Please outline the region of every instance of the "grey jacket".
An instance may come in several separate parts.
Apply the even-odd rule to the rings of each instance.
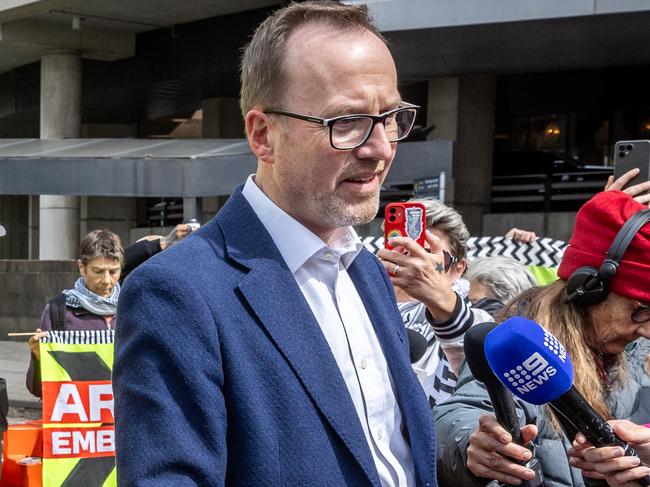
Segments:
[[[479,416],[485,413],[492,413],[489,397],[482,383],[473,378],[468,368],[465,364],[461,371],[456,390],[448,400],[436,406],[433,410],[436,421],[436,429],[439,482],[441,486],[456,485],[465,487],[486,485],[487,480],[474,477],[466,467],[466,452],[470,434],[476,430]],[[568,441],[559,435],[548,421],[544,407],[531,405],[515,398],[520,425],[537,424],[539,433],[535,440],[535,456],[541,461],[546,487],[586,486],[580,472],[569,465],[566,450],[569,446]],[[606,401],[615,418],[627,418],[637,423],[650,423],[650,340],[639,339],[628,348],[627,359],[627,381],[612,383],[612,391]],[[614,371],[608,371],[611,377],[615,376]]]

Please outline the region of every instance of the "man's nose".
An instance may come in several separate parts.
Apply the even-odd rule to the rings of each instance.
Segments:
[[[389,162],[392,160],[393,154],[393,145],[388,141],[388,137],[383,123],[377,123],[373,128],[369,137],[365,143],[357,149],[357,157],[361,159],[370,159],[383,160]]]

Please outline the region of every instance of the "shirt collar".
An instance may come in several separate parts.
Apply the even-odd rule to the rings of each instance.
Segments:
[[[309,230],[279,207],[258,187],[254,180],[254,175],[250,175],[245,183],[242,193],[270,235],[292,273],[294,273],[301,267],[313,256],[328,247],[322,239]],[[345,227],[337,230],[333,236],[332,243],[329,247],[331,251],[339,255],[343,265],[346,270],[363,248],[360,238],[352,227]]]

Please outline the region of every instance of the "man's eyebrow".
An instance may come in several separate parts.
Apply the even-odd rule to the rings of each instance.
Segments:
[[[362,114],[365,113],[361,105],[344,104],[346,105],[338,105],[330,107],[326,107],[323,113],[323,118],[331,118],[344,115]]]
[[[324,118],[333,118],[339,116],[345,115],[364,114],[369,114],[364,108],[362,104],[357,105],[353,104],[345,104],[325,108],[321,116]],[[399,98],[387,105],[391,107],[381,111],[389,111],[392,109],[399,107],[399,105],[403,103]]]

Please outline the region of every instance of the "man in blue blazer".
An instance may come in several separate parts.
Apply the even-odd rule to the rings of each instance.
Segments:
[[[243,57],[241,102],[249,142],[258,162],[257,171],[232,196],[214,220],[173,248],[150,259],[127,278],[119,303],[114,374],[117,468],[119,486],[412,486],[436,486],[434,423],[424,394],[410,366],[406,334],[383,263],[365,250],[351,226],[371,220],[377,214],[380,188],[394,157],[397,142],[409,135],[417,108],[400,100],[394,63],[382,37],[370,23],[365,8],[324,1],[307,1],[277,11],[259,26]]]

